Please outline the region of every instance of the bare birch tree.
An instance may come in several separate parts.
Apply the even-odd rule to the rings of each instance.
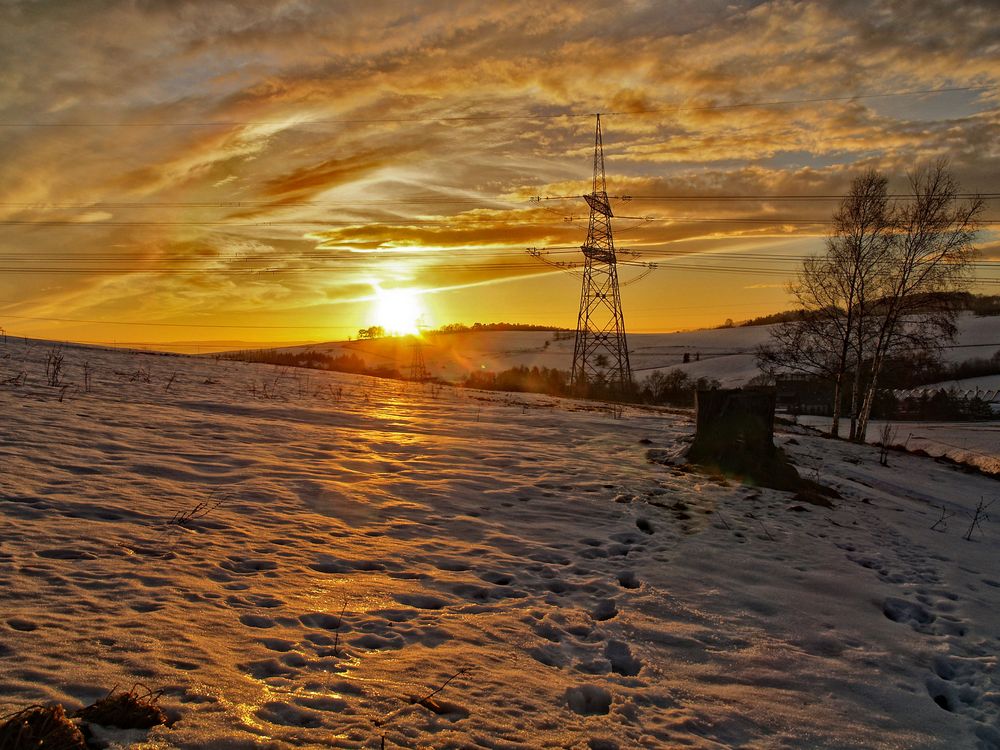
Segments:
[[[823,255],[807,260],[790,290],[803,310],[803,319],[781,324],[773,330],[771,342],[758,350],[758,364],[768,373],[788,371],[820,376],[834,384],[832,434],[839,434],[845,379],[852,372],[850,438],[864,441],[884,364],[890,357],[936,351],[955,336],[955,312],[947,294],[967,287],[982,201],[958,202],[958,187],[943,161],[909,175],[912,196],[890,207],[885,177],[872,169],[857,178],[834,218],[834,228]]]
[[[936,300],[946,300],[945,294],[964,289],[971,280],[971,265],[976,253],[974,243],[983,206],[982,200],[977,198],[964,203],[958,200],[958,186],[943,160],[910,174],[911,198],[894,208],[892,243],[879,279],[878,323],[871,352],[870,374],[859,416],[857,440],[864,441],[878,386],[879,375],[887,358],[900,351],[933,348],[955,336],[955,311],[948,303],[934,304]]]
[[[850,192],[834,215],[834,231],[827,241],[825,255],[805,260],[802,271],[790,288],[804,312],[803,319],[780,324],[772,333],[772,342],[758,350],[758,363],[767,371],[787,370],[816,375],[833,383],[833,414],[831,434],[838,437],[846,375],[855,372],[852,391],[851,432],[854,436],[865,349],[871,338],[871,295],[878,286],[877,280],[885,262],[891,238],[886,177],[871,169],[853,180]]]

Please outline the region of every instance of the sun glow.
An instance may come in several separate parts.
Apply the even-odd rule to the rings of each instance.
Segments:
[[[416,290],[400,288],[394,289],[383,289],[376,286],[375,309],[375,323],[384,329],[387,334],[394,335],[411,335],[419,333],[419,324],[424,313],[419,294]]]

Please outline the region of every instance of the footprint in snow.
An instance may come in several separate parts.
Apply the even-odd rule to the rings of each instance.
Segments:
[[[639,588],[641,584],[633,571],[625,570],[618,574],[617,579],[620,586],[627,589],[635,589]]]
[[[435,610],[439,610],[443,608],[447,605],[446,601],[437,597],[429,595],[413,594],[396,594],[393,598],[400,603],[409,606],[420,609]]]
[[[612,700],[611,693],[606,689],[593,685],[582,685],[567,689],[565,696],[566,701],[570,709],[579,715],[605,715],[609,713]]]
[[[244,625],[251,628],[264,629],[275,627],[277,623],[273,619],[264,616],[249,614],[244,614],[240,616],[239,621]]]
[[[292,704],[280,701],[276,701],[266,704],[257,711],[257,717],[271,723],[283,726],[305,728],[317,728],[322,726],[323,722],[321,717],[312,711],[306,710]]]
[[[292,665],[288,665],[274,658],[260,660],[254,661],[241,665],[241,668],[254,678],[261,679],[267,679],[277,677],[286,677],[295,674],[296,670]]]
[[[618,614],[618,610],[614,599],[604,599],[599,601],[592,612],[593,619],[599,621],[605,621],[615,618]]]
[[[613,672],[626,676],[635,676],[639,674],[643,667],[643,663],[632,655],[631,650],[626,642],[615,640],[609,640],[605,649],[605,656],[610,663]]]
[[[276,562],[264,559],[258,559],[232,557],[218,564],[219,566],[234,573],[242,575],[251,575],[256,573],[275,570],[278,566]]]
[[[294,647],[295,643],[283,639],[275,638],[264,638],[259,640],[263,646],[269,650],[284,653],[291,651]]]
[[[326,613],[308,613],[298,617],[301,623],[307,627],[328,630],[339,630],[342,624],[339,616]]]
[[[37,556],[49,559],[64,560],[90,560],[98,558],[92,553],[74,549],[54,548],[50,549],[39,550],[35,553]]]
[[[642,532],[648,535],[653,535],[655,532],[653,525],[648,519],[642,517],[638,517],[635,522],[637,528]]]

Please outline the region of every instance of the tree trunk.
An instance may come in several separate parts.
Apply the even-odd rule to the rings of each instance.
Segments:
[[[885,346],[878,346],[872,364],[869,383],[866,389],[864,400],[859,417],[856,438],[856,442],[864,444],[876,391],[881,368],[885,357]]]
[[[840,407],[841,393],[843,374],[839,371],[834,382],[832,421],[830,431],[830,437],[839,438]]]
[[[858,421],[858,404],[859,398],[862,388],[862,363],[860,354],[858,355],[855,371],[855,375],[852,386],[850,417],[850,431],[849,440],[856,441]]]

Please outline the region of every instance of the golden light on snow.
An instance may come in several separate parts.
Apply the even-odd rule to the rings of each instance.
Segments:
[[[384,289],[376,286],[375,307],[375,325],[382,327],[388,335],[414,335],[419,333],[419,323],[424,315],[424,311],[420,298],[420,294],[417,290],[404,288]]]

